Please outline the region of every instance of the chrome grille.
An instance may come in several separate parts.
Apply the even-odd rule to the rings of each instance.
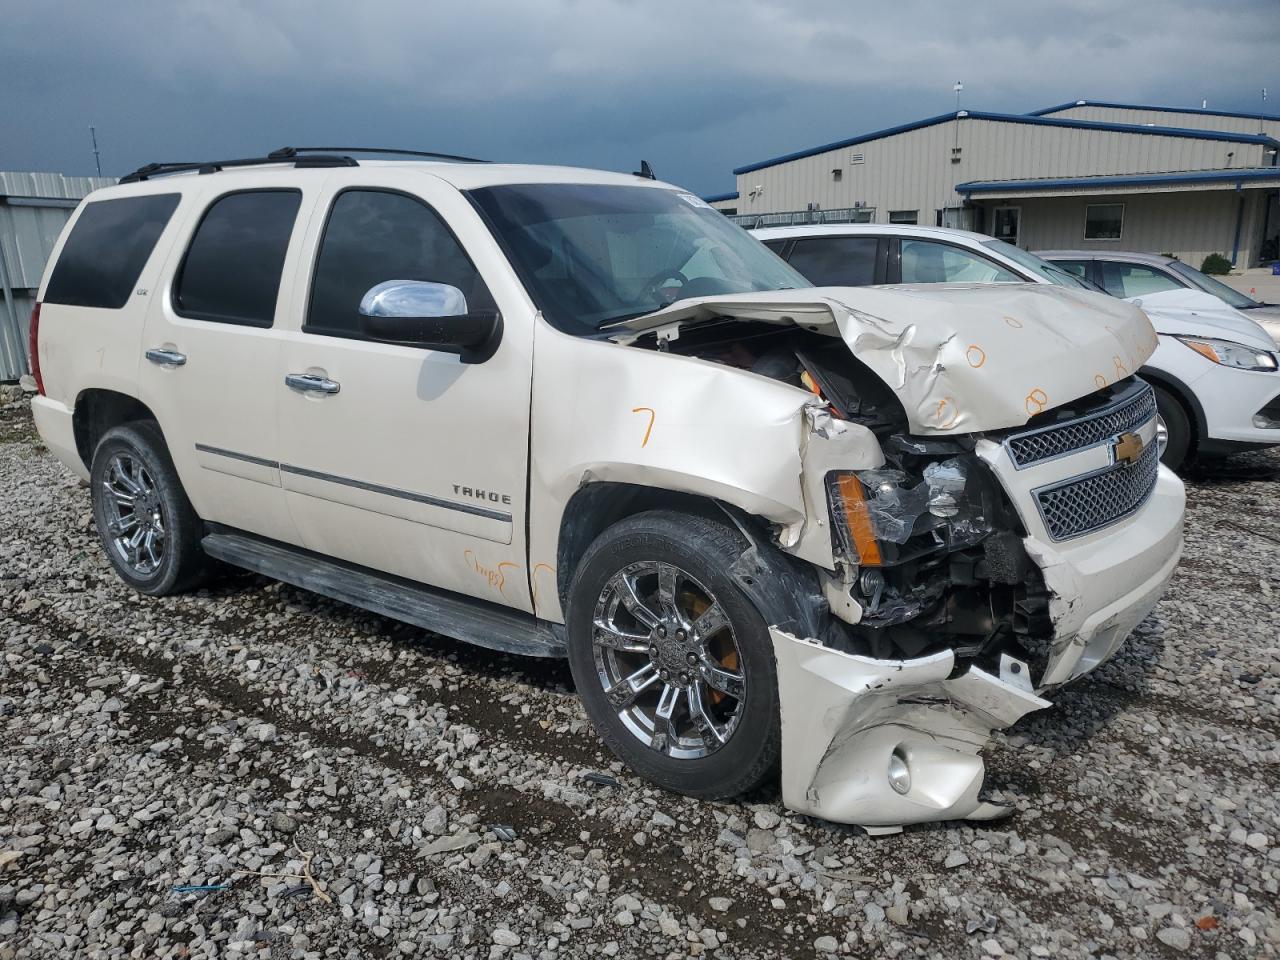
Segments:
[[[1053,540],[1058,541],[1082,535],[1102,528],[1133,514],[1148,498],[1156,485],[1159,463],[1159,445],[1153,438],[1135,463],[1117,463],[1097,472],[1036,491],[1035,498],[1046,527]]]
[[[1156,411],[1154,394],[1149,385],[1142,383],[1140,388],[1105,408],[1068,422],[1010,436],[1005,442],[1015,466],[1021,468],[1104,443],[1125,432],[1133,430],[1153,417]]]

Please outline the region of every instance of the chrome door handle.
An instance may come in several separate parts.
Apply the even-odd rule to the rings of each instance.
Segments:
[[[175,367],[184,365],[187,360],[185,355],[177,351],[161,348],[152,348],[145,352],[146,359],[158,365]]]
[[[317,393],[328,395],[337,394],[340,389],[340,383],[320,376],[305,374],[288,374],[285,378],[286,385],[293,389],[304,392]]]

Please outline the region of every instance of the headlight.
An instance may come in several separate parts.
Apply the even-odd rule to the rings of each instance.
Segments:
[[[1242,369],[1260,371],[1276,371],[1278,366],[1276,356],[1269,352],[1234,342],[1224,340],[1201,338],[1177,337],[1178,340],[1201,355],[1218,364]]]
[[[889,468],[850,472],[833,472],[827,476],[828,506],[841,554],[863,567],[892,566],[938,548],[955,550],[978,542],[990,532],[985,481],[974,476],[976,461],[972,455],[927,464],[916,478],[903,471]]]

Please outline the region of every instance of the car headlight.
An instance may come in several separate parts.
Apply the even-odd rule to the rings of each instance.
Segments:
[[[1178,340],[1201,355],[1215,363],[1240,369],[1259,371],[1276,371],[1278,366],[1276,356],[1270,352],[1230,341],[1216,339],[1183,337],[1179,336]]]
[[[840,554],[863,567],[889,567],[937,549],[954,550],[980,542],[991,531],[988,483],[972,453],[956,458],[928,463],[915,477],[901,470],[885,468],[852,472],[831,472],[827,478],[828,505]]]

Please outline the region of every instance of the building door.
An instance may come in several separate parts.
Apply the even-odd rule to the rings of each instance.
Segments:
[[[1020,207],[996,207],[993,212],[993,236],[998,239],[1017,246],[1019,238],[1020,226]]]

